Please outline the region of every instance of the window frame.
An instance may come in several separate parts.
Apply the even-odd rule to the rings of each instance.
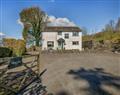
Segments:
[[[58,31],[58,35],[62,35],[62,31]]]
[[[72,41],[72,45],[79,45],[79,41]]]
[[[48,49],[49,48],[54,47],[54,41],[47,41],[47,44]],[[50,44],[48,44],[49,43],[51,43],[51,47],[50,45],[49,47]]]
[[[79,36],[79,32],[74,32],[73,31],[72,36],[77,37]]]
[[[65,39],[69,39],[69,33],[65,33],[64,36]],[[66,37],[66,35],[67,35],[67,36]]]

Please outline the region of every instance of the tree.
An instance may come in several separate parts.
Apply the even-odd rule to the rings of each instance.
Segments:
[[[27,8],[22,10],[20,14],[20,19],[24,26],[23,33],[24,40],[25,38],[26,40],[28,36],[29,37],[33,39],[33,43],[35,40],[35,45],[38,47],[42,45],[41,42],[42,44],[42,32],[43,32],[45,27],[46,27],[47,22],[47,18],[48,18],[44,11],[43,11],[38,7],[30,7],[32,8]],[[40,72],[40,68],[41,54],[41,47],[37,49],[39,49],[38,64],[37,68],[38,66],[38,73]]]
[[[28,31],[29,28],[26,24],[23,29],[22,35],[25,41],[26,41],[28,37],[28,33],[29,29]]]
[[[87,29],[88,28],[84,27],[83,26],[82,31],[83,36],[87,35]]]
[[[115,30],[120,32],[120,19],[119,17],[115,27]]]
[[[28,36],[29,35],[33,36],[34,40],[36,44],[36,46],[40,46],[40,45],[42,38],[42,34],[41,33],[44,29],[46,25],[47,21],[47,16],[44,11],[43,11],[38,7],[30,7],[32,8],[27,8],[22,10],[20,13],[20,19],[24,26],[23,33],[23,38],[26,40]]]
[[[106,25],[104,31],[109,32],[113,32],[115,29],[115,24],[113,20],[109,20],[111,21],[107,24]]]

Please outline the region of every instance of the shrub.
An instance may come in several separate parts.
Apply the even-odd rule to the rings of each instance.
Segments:
[[[0,58],[3,57],[8,57],[12,56],[12,50],[6,47],[0,47]]]
[[[5,46],[9,48],[13,51],[13,56],[22,56],[25,52],[26,48],[25,47],[25,41],[24,40],[20,40],[19,38],[19,40],[6,38],[3,40],[4,46]]]
[[[14,55],[17,56],[21,56],[25,53],[26,47],[25,49],[25,44],[24,40],[16,40],[15,44],[16,42],[16,44],[14,48],[13,49]]]

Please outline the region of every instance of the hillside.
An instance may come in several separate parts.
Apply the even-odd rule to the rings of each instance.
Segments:
[[[108,31],[106,32],[105,30],[104,32],[100,32],[95,34],[89,35],[87,35],[83,36],[83,41],[89,41],[90,40],[97,41],[97,42],[102,40],[105,41],[109,41],[115,43],[113,42],[118,42],[120,39],[120,32],[118,31],[119,32]]]

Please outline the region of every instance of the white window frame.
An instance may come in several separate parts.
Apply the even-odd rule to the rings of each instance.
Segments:
[[[65,33],[64,36],[65,39],[69,39],[69,33]],[[66,36],[67,34],[67,38]]]
[[[62,31],[58,31],[58,35],[62,35]]]
[[[54,41],[47,41],[47,47],[55,47],[54,46]],[[51,45],[52,46],[50,46],[50,45]]]
[[[79,32],[73,32],[72,35],[76,37],[78,37],[79,36]]]
[[[72,45],[79,45],[79,41],[72,41]]]

